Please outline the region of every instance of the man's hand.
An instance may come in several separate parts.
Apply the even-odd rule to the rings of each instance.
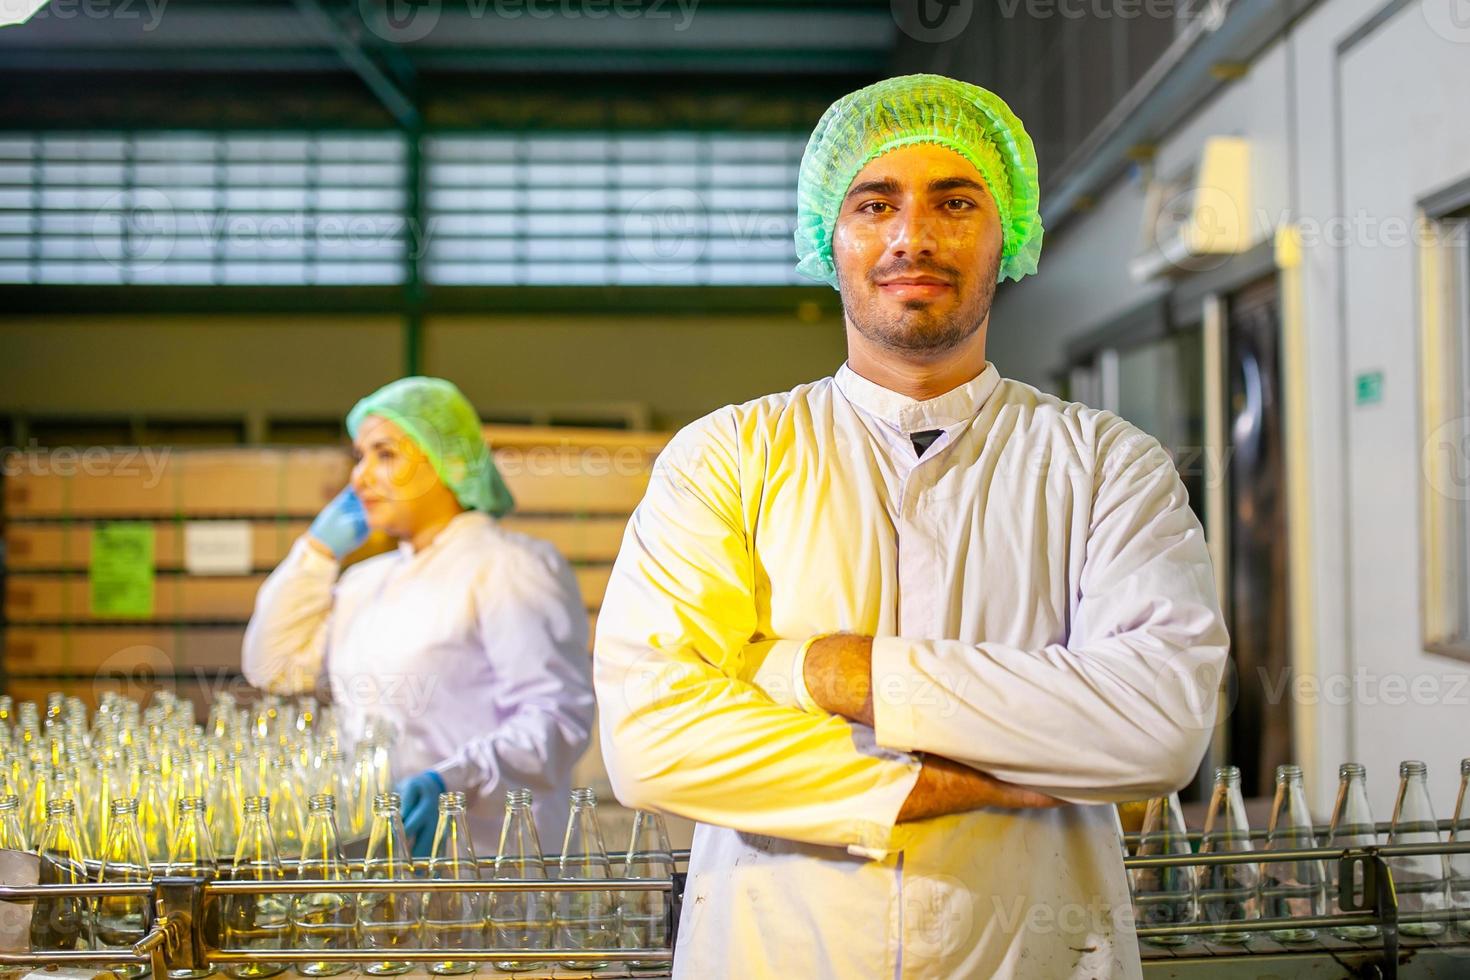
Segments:
[[[802,668],[803,680],[808,692],[819,707],[826,711],[872,727],[874,723],[871,676],[872,638],[853,634],[830,634],[818,638],[809,645]]]
[[[1047,808],[1062,805],[1061,801],[1041,793],[996,779],[985,773],[941,756],[926,756],[918,780],[897,817],[901,823],[987,807],[1004,809]],[[833,634],[819,637],[809,647],[802,667],[803,679],[811,697],[821,709],[873,728],[874,718],[871,674],[872,638],[853,634]]]
[[[1024,787],[1002,781],[970,767],[939,756],[925,756],[918,780],[899,811],[898,822],[906,822],[983,808],[1013,809],[1050,808],[1063,805],[1063,801]]]

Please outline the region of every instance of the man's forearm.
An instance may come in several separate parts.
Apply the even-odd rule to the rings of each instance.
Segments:
[[[809,646],[802,670],[803,680],[813,701],[824,710],[872,727],[874,722],[871,676],[872,637],[853,634],[839,633],[820,637]]]
[[[1038,792],[999,780],[963,764],[939,756],[926,756],[917,781],[899,812],[898,822],[907,822],[989,807],[1003,809],[1048,808],[1061,805],[1062,801]]]
[[[1011,809],[1058,806],[1061,800],[999,780],[962,763],[932,754],[926,757],[918,780],[900,811],[899,822],[923,819],[987,807]],[[812,699],[824,710],[872,727],[874,719],[871,674],[872,638],[853,634],[835,634],[818,638],[808,650],[802,673]]]

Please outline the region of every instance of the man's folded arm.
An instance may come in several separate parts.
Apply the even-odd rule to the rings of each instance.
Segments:
[[[1109,456],[1101,457],[1077,610],[1068,644],[1029,650],[1000,644],[879,637],[872,641],[872,708],[878,744],[893,749],[934,753],[963,762],[1003,780],[1075,802],[1113,802],[1167,793],[1185,784],[1193,775],[1215,722],[1216,694],[1229,647],[1203,535],[1171,460],[1157,443],[1120,421],[1107,433]]]
[[[630,520],[599,617],[593,660],[604,757],[613,788],[624,805],[655,808],[703,822],[811,843],[881,850],[890,846],[899,811],[919,778],[921,763],[908,754],[878,748],[870,730],[830,715],[818,715],[777,703],[743,677],[742,653],[756,626],[752,562],[742,516],[732,415],[726,410],[689,427],[662,453],[645,497]]]

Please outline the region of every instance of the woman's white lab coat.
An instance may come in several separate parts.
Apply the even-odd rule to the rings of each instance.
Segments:
[[[310,690],[324,674],[346,738],[356,738],[368,713],[389,718],[401,731],[392,764],[395,780],[434,768],[450,790],[465,791],[470,827],[477,854],[494,856],[506,789],[530,788],[544,848],[556,850],[566,821],[571,769],[587,745],[593,716],[586,613],[571,568],[550,544],[507,530],[485,513],[469,510],[456,516],[421,552],[404,542],[396,550],[353,565],[339,576],[339,565],[299,540],[261,588],[244,642],[243,671],[253,685],[281,694]]]

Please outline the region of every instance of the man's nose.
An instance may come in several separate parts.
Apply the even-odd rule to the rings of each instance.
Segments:
[[[910,211],[902,212],[899,220],[892,225],[893,232],[888,245],[888,251],[896,257],[902,256],[911,258],[920,255],[932,255],[937,249],[937,241],[933,231],[933,226],[927,215]]]

